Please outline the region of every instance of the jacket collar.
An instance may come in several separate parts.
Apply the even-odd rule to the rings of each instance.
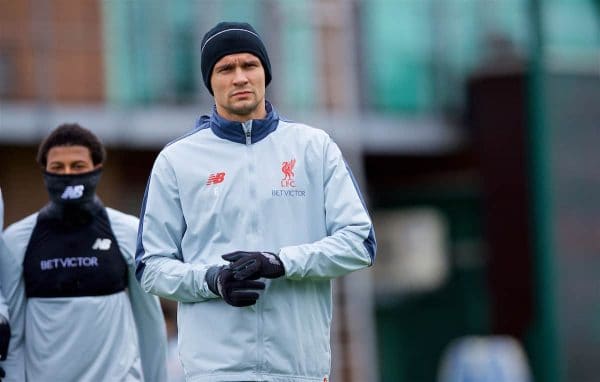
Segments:
[[[231,121],[224,118],[219,115],[216,110],[216,106],[213,106],[211,116],[204,116],[198,121],[198,125],[203,125],[208,122],[210,127],[214,134],[223,139],[239,143],[246,144],[246,139],[243,127],[241,122]],[[266,100],[266,106],[267,116],[263,119],[258,119],[252,120],[251,141],[252,144],[259,142],[276,129],[279,121],[279,116],[273,106]]]

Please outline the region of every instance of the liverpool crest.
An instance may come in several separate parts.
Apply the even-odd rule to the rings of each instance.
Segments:
[[[281,186],[284,187],[296,187],[295,181],[294,179],[295,175],[293,170],[295,165],[296,161],[295,159],[291,159],[290,161],[286,161],[282,162],[281,172],[282,171],[284,175],[284,176],[282,180],[281,181]]]

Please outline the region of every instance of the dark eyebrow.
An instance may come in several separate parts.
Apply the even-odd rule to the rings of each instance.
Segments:
[[[230,69],[234,66],[233,65],[232,63],[224,63],[217,66],[215,66],[215,71],[226,69]]]

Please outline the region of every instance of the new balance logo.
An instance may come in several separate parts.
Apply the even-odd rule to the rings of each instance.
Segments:
[[[206,185],[217,184],[223,182],[224,180],[225,174],[226,176],[225,172],[218,172],[220,173],[215,173],[210,175],[207,180]]]
[[[110,249],[112,243],[111,239],[105,238],[97,238],[92,247],[92,250],[101,250],[106,251]]]
[[[78,199],[82,197],[83,195],[84,189],[84,185],[76,185],[74,186],[67,186],[61,196],[61,198],[66,200],[69,199]]]

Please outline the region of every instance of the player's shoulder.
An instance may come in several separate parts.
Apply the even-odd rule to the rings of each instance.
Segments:
[[[38,212],[32,214],[8,226],[3,232],[3,236],[5,240],[10,241],[21,241],[25,237],[30,237],[31,233],[37,222]]]
[[[177,150],[178,147],[187,143],[198,139],[202,139],[210,135],[211,135],[210,124],[209,118],[206,116],[202,116],[198,121],[194,127],[183,134],[167,143],[161,150],[160,154],[168,154],[172,152]]]
[[[11,254],[17,256],[17,260],[22,257],[29,243],[34,228],[37,222],[38,212],[36,212],[8,226],[2,233],[2,237],[4,244]]]
[[[311,140],[315,140],[323,142],[330,140],[330,137],[328,133],[322,129],[313,126],[308,124],[285,119],[281,119],[279,125],[278,129],[283,133],[293,134],[302,139]]]
[[[139,221],[137,217],[123,212],[110,207],[105,207],[112,227],[114,231],[118,230],[132,230],[137,232]]]

